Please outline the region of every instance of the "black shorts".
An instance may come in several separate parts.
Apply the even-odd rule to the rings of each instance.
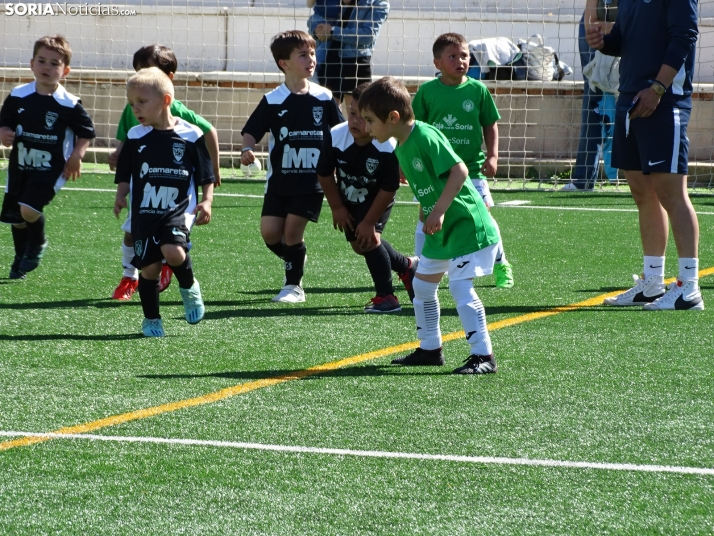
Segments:
[[[140,229],[137,233],[132,230],[132,237],[134,241],[134,257],[131,264],[139,269],[163,260],[164,258],[161,248],[162,245],[177,245],[183,248],[187,253],[189,250],[190,234],[188,228],[183,224],[176,225],[170,224],[161,227],[152,234],[143,234]]]
[[[30,179],[16,184],[8,184],[8,190],[4,195],[0,217],[0,222],[11,224],[23,224],[24,220],[21,215],[20,210],[20,205],[24,205],[39,213],[43,212],[44,207],[48,205],[65,182],[64,179],[60,179],[53,185],[49,184],[45,181],[39,181]]]
[[[364,218],[367,214],[371,207],[371,203],[363,203],[352,208],[349,204],[345,204],[354,219],[353,224],[355,228],[358,224],[362,222]],[[380,217],[375,225],[375,231],[378,233],[382,233],[390,216],[393,205],[392,203],[384,212]],[[352,242],[356,240],[356,237],[353,231],[346,227],[345,232],[345,237],[348,242]]]
[[[338,61],[328,55],[328,59],[318,72],[318,77],[320,84],[332,91],[333,95],[341,101],[343,96],[351,93],[354,88],[363,83],[372,81],[372,76],[370,58],[338,58]]]
[[[323,200],[323,193],[316,193],[307,195],[293,196],[280,196],[272,194],[265,194],[261,216],[270,216],[284,218],[291,214],[305,218],[310,221],[317,222],[322,208]]]

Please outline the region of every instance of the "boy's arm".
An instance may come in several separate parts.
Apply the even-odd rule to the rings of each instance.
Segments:
[[[7,146],[12,146],[14,141],[15,135],[15,131],[8,127],[4,126],[0,128],[0,144]]]
[[[468,178],[468,170],[463,162],[459,162],[452,167],[443,191],[424,223],[423,229],[425,234],[432,235],[441,230],[443,222],[444,215]]]
[[[113,212],[118,219],[122,209],[128,207],[127,201],[127,197],[129,193],[130,189],[130,183],[126,182],[120,182],[117,186],[117,190],[116,194],[114,207]]]
[[[207,149],[212,163],[213,172],[215,179],[215,186],[217,187],[221,185],[220,171],[219,148],[217,130],[213,127],[211,127],[210,131],[204,135]]]
[[[257,141],[253,135],[244,132],[243,136],[241,158],[241,163],[246,166],[250,164],[255,161],[254,147]]]
[[[111,171],[116,170],[116,169],[120,154],[124,145],[124,141],[120,141],[117,147],[114,152],[110,153],[108,157],[108,163]]]
[[[355,230],[355,235],[359,246],[363,249],[370,247],[378,241],[378,237],[375,228],[376,224],[381,216],[395,199],[396,193],[380,189],[375,197],[369,210]]]
[[[73,181],[80,176],[81,165],[81,161],[85,154],[91,142],[91,139],[81,138],[77,138],[75,146],[64,167],[62,175],[64,178]]]
[[[498,128],[497,123],[493,123],[492,125],[483,127],[483,135],[486,148],[486,159],[481,171],[487,178],[494,178],[497,171],[498,149]]]
[[[333,170],[332,176],[318,174],[318,179],[323,190],[324,194],[332,213],[333,219],[333,228],[337,229],[342,232],[347,228],[354,231],[353,218],[343,203],[338,190]]]
[[[196,207],[193,213],[197,215],[195,223],[197,225],[201,225],[208,224],[211,219],[211,207],[213,199],[213,194],[214,184],[212,183],[202,184],[202,201]]]

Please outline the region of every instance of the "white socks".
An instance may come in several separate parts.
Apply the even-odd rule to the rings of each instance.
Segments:
[[[449,281],[449,289],[456,303],[457,312],[465,332],[467,341],[470,345],[471,349],[471,354],[480,355],[492,355],[492,347],[486,321],[485,311],[482,303],[474,290],[472,280],[463,280]]]
[[[124,268],[124,277],[129,277],[133,279],[138,280],[138,269],[134,267],[131,263],[134,257],[134,248],[126,245],[122,243],[122,264]]]
[[[683,282],[692,281],[698,281],[698,269],[699,265],[698,258],[679,258],[678,260],[679,266],[678,279]]]
[[[644,256],[644,272],[643,272],[645,281],[652,276],[658,276],[662,281],[665,276],[665,257],[653,256]]]
[[[416,320],[417,330],[417,336],[420,342],[420,347],[425,350],[434,350],[442,347],[442,340],[439,323],[440,317],[440,306],[437,295],[439,283],[430,283],[414,277],[413,283],[413,287],[415,295],[413,302]]]

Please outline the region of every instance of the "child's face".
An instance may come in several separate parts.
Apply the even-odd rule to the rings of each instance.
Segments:
[[[58,52],[42,47],[38,51],[36,55],[31,61],[31,69],[38,84],[44,88],[54,90],[59,83],[60,79],[65,77],[69,73],[70,69],[65,63],[63,56]]]
[[[285,73],[298,78],[306,79],[312,77],[316,66],[315,49],[308,45],[305,45],[292,51],[288,60],[281,60],[283,69]]]
[[[360,113],[357,100],[352,98],[348,111],[348,125],[350,132],[355,139],[359,141],[364,140],[369,140],[372,136],[366,132],[366,124]]]
[[[161,128],[162,122],[162,113],[170,104],[171,100],[169,95],[162,95],[152,88],[140,87],[132,87],[127,89],[127,98],[133,112],[138,122],[144,126],[151,126],[155,128]]]
[[[368,109],[361,110],[361,115],[365,123],[365,131],[378,141],[378,142],[383,143],[393,137],[394,123],[391,116],[397,112],[391,112],[386,122],[382,122],[379,118],[376,117],[372,111]]]
[[[434,60],[434,64],[437,69],[441,71],[443,78],[447,81],[460,81],[466,74],[469,68],[470,56],[468,48],[466,44],[460,45],[450,45],[443,50],[441,56]]]

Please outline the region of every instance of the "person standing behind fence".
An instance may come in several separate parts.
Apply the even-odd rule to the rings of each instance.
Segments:
[[[608,178],[617,179],[617,170],[608,166],[608,160],[605,156],[606,151],[611,150],[612,140],[612,127],[603,107],[607,96],[599,88],[591,88],[587,77],[583,75],[584,86],[582,104],[580,135],[575,166],[572,173],[572,181],[563,187],[561,191],[580,191],[593,189],[598,178],[600,158],[604,158],[606,166],[605,170]],[[578,43],[582,70],[593,60],[596,51],[587,44],[586,31],[591,28],[599,28],[603,34],[608,34],[613,26],[617,10],[617,0],[587,0],[585,9],[579,24]]]
[[[633,288],[613,298],[605,299],[605,305],[621,306],[642,305],[648,310],[703,310],[704,306],[698,283],[698,251],[699,229],[697,217],[687,192],[688,140],[686,130],[692,107],[692,83],[697,35],[697,0],[619,1],[617,21],[607,36],[597,26],[588,30],[586,35],[589,45],[607,55],[620,56],[620,95],[617,104],[613,152],[613,166],[623,169],[639,212],[640,233],[644,252],[644,275]],[[665,253],[668,235],[668,217],[671,222],[679,259],[678,280],[664,289]]]
[[[309,31],[319,42],[329,42],[324,64],[318,66],[318,77],[320,84],[331,90],[338,104],[344,101],[347,108],[351,101],[351,91],[362,83],[372,81],[371,63],[374,47],[382,25],[386,21],[390,8],[388,0],[343,0],[340,18],[332,22],[324,22],[318,17],[311,17],[308,23]]]

